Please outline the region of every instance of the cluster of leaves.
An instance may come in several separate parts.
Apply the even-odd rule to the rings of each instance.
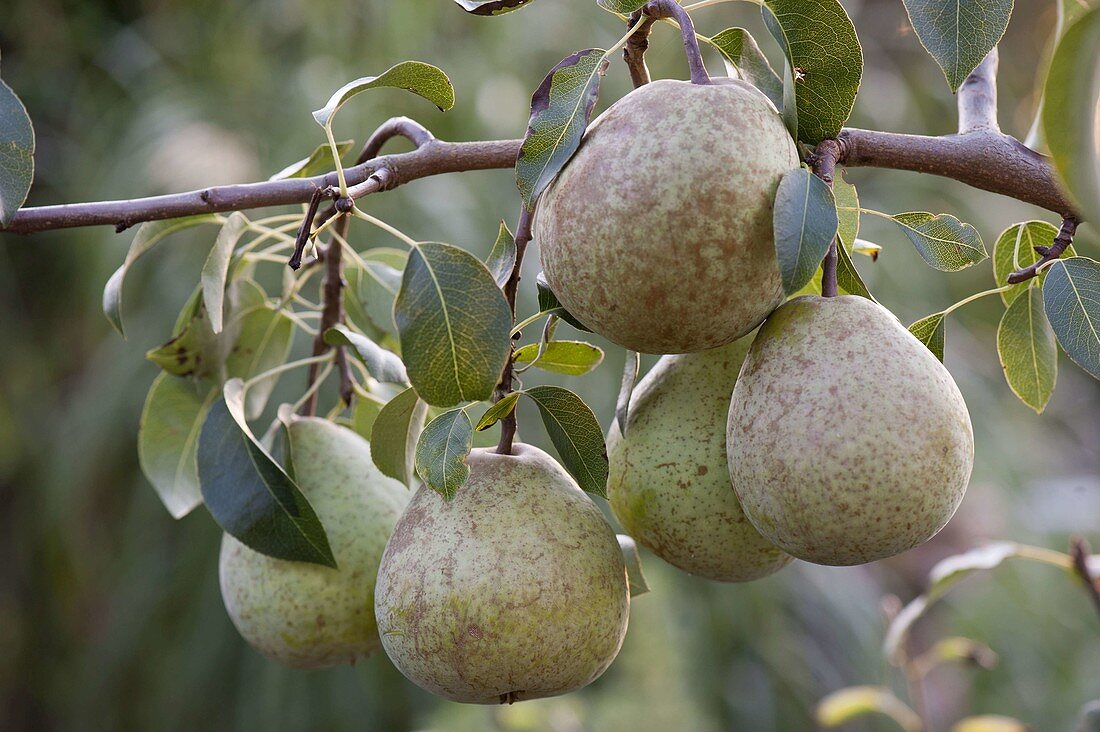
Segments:
[[[1075,572],[1074,559],[1070,555],[1045,548],[1006,542],[994,542],[942,560],[930,570],[928,589],[893,615],[884,642],[884,655],[891,664],[905,670],[906,678],[921,680],[935,669],[947,664],[966,664],[976,668],[991,669],[998,663],[998,656],[991,648],[977,640],[961,637],[948,637],[937,640],[926,650],[918,654],[912,652],[910,638],[911,628],[929,609],[962,581],[978,572],[991,570],[1011,559],[1023,559],[1047,564],[1062,570],[1071,582],[1083,581]],[[838,727],[865,716],[882,715],[891,719],[903,730],[915,732],[925,729],[927,722],[887,686],[856,686],[838,690],[821,700],[816,711],[817,722],[827,728]],[[978,715],[961,720],[951,728],[957,732],[1022,732],[1030,728],[1018,720],[998,715]],[[1100,717],[1095,710],[1097,703],[1093,702],[1082,710],[1080,730],[1091,730]],[[1092,578],[1100,574],[1100,555],[1086,558],[1085,565]]]

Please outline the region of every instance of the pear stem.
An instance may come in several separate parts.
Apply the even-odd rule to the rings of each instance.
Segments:
[[[818,144],[813,153],[808,156],[807,161],[815,174],[831,189],[833,185],[836,165],[841,156],[841,149],[836,140],[828,139]],[[823,297],[836,297],[838,293],[837,276],[838,253],[837,248],[837,239],[834,235],[822,264],[822,276],[821,285]]]
[[[680,26],[681,34],[689,68],[692,84],[705,85],[712,83],[703,61],[701,51],[692,20],[686,10],[676,0],[652,0],[642,8],[642,13],[653,19],[671,18]]]
[[[504,293],[510,307],[514,322],[516,310],[516,301],[524,253],[532,237],[533,212],[523,206],[517,223],[515,236],[516,256],[512,271],[503,288]],[[516,413],[514,409],[508,416],[501,421],[501,436],[496,450],[498,454],[510,455],[517,428]],[[514,372],[513,360],[515,339],[521,334],[518,332],[513,335],[513,344],[496,390],[496,400],[498,401],[512,392]]]

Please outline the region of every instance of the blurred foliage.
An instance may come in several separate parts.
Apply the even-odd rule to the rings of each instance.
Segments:
[[[916,597],[933,562],[989,537],[1063,548],[1070,532],[1087,532],[1100,545],[1100,387],[1065,359],[1048,411],[1039,419],[1006,388],[994,348],[1002,305],[993,297],[966,307],[947,325],[947,363],[971,406],[978,458],[969,494],[953,524],[927,546],[890,561],[852,570],[797,565],[751,585],[720,585],[694,580],[645,555],[652,592],[636,599],[624,651],[606,676],[578,695],[500,708],[463,707],[439,702],[411,686],[379,655],[358,667],[306,673],[278,668],[244,645],[222,610],[217,581],[218,530],[203,509],[174,523],[138,471],[135,438],[142,400],[157,370],[142,354],[163,341],[198,276],[208,241],[189,233],[140,262],[127,282],[128,342],[114,335],[99,309],[101,287],[122,258],[130,238],[102,228],[0,238],[0,558],[0,729],[234,729],[525,730],[810,730],[815,702],[845,685],[883,684],[904,698],[904,682],[881,654],[883,593]],[[469,17],[448,0],[294,2],[290,0],[5,0],[0,10],[4,78],[26,102],[38,131],[38,172],[30,204],[123,197],[263,178],[310,153],[322,139],[310,116],[342,83],[412,58],[440,65],[455,82],[458,104],[447,115],[399,91],[380,90],[341,113],[335,134],[361,142],[374,126],[395,113],[416,117],[445,140],[520,136],[526,127],[530,94],[549,68],[573,50],[615,42],[623,26],[589,1],[548,0],[496,19]],[[947,667],[930,675],[925,692],[933,725],[942,729],[966,714],[1009,714],[1043,730],[1068,729],[1082,703],[1100,694],[1100,644],[1095,617],[1079,589],[1044,567],[1007,566],[971,582],[935,608],[913,633],[919,651],[944,634],[967,636],[994,648],[1002,662],[990,672]],[[938,68],[916,41],[897,0],[846,0],[869,60],[852,125],[936,134],[952,131],[955,105]],[[484,256],[495,239],[499,219],[515,220],[519,199],[508,171],[434,177],[365,201],[365,209],[425,240],[447,241]],[[989,263],[949,275],[931,270],[890,223],[868,219],[861,236],[884,246],[877,263],[856,262],[873,294],[907,323],[993,284]],[[976,226],[988,243],[1009,224],[1049,214],[948,181],[907,173],[852,169],[864,205],[891,213],[914,209],[951,213]],[[1001,110],[1005,129],[1022,137],[1030,125],[1055,10],[1052,0],[1019,0],[1002,49]],[[591,376],[569,382],[609,425],[624,353],[602,341],[609,357]],[[706,8],[695,17],[702,33],[741,24],[767,39],[755,6]],[[673,29],[657,27],[649,58],[655,77],[687,75]],[[548,445],[533,404],[520,402],[521,433],[532,443]],[[520,316],[535,312],[536,257],[529,257],[521,287]],[[623,64],[615,63],[603,87],[600,108],[630,88]],[[359,248],[393,245],[384,235],[357,225],[351,232]],[[281,379],[275,402],[300,395],[304,375]],[[529,383],[565,383],[566,377],[531,373]]]

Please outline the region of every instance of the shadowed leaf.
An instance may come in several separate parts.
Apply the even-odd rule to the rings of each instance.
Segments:
[[[1055,387],[1057,372],[1057,347],[1054,334],[1045,314],[1042,293],[1038,287],[1031,287],[1010,303],[1000,322],[997,333],[997,350],[1004,374],[1011,389],[1023,402],[1038,413],[1043,411]]]
[[[477,15],[488,16],[504,14],[518,9],[524,7],[535,0],[454,0],[457,4],[469,13]]]
[[[628,422],[629,404],[640,370],[640,354],[636,352],[627,350],[625,354],[624,367],[617,399],[615,417],[620,433],[625,436]]]
[[[220,231],[202,269],[201,276],[202,292],[212,331],[216,334],[221,332],[223,326],[225,290],[230,261],[234,250],[240,238],[248,228],[250,222],[241,212],[235,212],[230,215]]]
[[[583,490],[606,498],[606,486],[608,475],[608,462],[603,432],[594,414],[579,396],[565,388],[554,386],[537,386],[524,392],[538,407],[547,431],[565,467],[573,476]]]
[[[22,102],[8,85],[0,80],[0,229],[8,225],[25,201],[30,189],[34,175],[35,134],[32,123]]]
[[[545,277],[544,273],[540,271],[536,277],[536,284],[539,308],[540,312],[555,315],[578,330],[586,332],[592,332],[565,309],[551,289],[549,284]]]
[[[427,406],[418,396],[414,389],[409,388],[394,396],[380,411],[374,420],[370,438],[372,458],[375,464],[384,474],[408,485],[413,475],[414,453],[418,438],[424,424]]]
[[[734,27],[722,31],[712,37],[711,42],[740,74],[742,78],[755,86],[769,98],[778,110],[782,110],[784,105],[783,96],[783,81],[775,72],[750,33],[744,28]]]
[[[775,244],[784,290],[789,294],[797,292],[810,281],[827,251],[838,229],[838,215],[833,195],[828,186],[816,176],[804,168],[794,168],[783,176],[776,195],[773,215]]]
[[[472,424],[464,409],[457,408],[442,413],[430,422],[421,433],[415,451],[415,471],[427,485],[447,499],[451,499],[469,477],[470,470],[466,460],[472,448]]]
[[[404,384],[408,383],[404,364],[396,354],[380,346],[368,337],[354,332],[342,325],[338,325],[325,332],[324,339],[327,344],[331,345],[352,347],[353,352],[366,367],[369,374],[375,379],[381,382]]]
[[[952,91],[957,91],[966,78],[981,62],[991,49],[997,45],[1006,30],[1013,7],[1013,0],[903,0],[917,37],[942,70]]]
[[[1035,220],[1016,224],[1009,227],[1000,235],[994,245],[993,258],[994,277],[999,288],[1008,285],[1008,276],[1014,272],[1032,265],[1040,260],[1041,256],[1033,247],[1039,246],[1050,247],[1058,233],[1058,229],[1048,222]],[[1006,306],[1019,295],[1029,288],[1030,282],[1023,282],[1006,291],[999,294]],[[1076,256],[1071,244],[1063,254],[1067,257]],[[1041,271],[1038,276],[1041,283],[1045,278],[1046,271]]]
[[[501,220],[497,238],[486,260],[486,265],[499,286],[503,287],[510,277],[514,266],[517,254],[515,239],[505,222]]]
[[[617,537],[626,567],[630,598],[649,592],[650,588],[643,571],[640,554],[636,542],[629,536],[618,533]]]
[[[420,96],[436,105],[443,112],[453,107],[455,99],[453,87],[447,75],[440,69],[430,64],[417,61],[407,61],[395,65],[378,76],[362,77],[347,83],[335,92],[324,107],[312,113],[316,122],[323,127],[328,127],[333,117],[348,100],[360,93],[374,88],[387,87],[404,89]]]
[[[984,244],[975,228],[948,214],[935,215],[927,212],[905,212],[891,217],[911,241],[927,264],[941,271],[955,272],[982,261],[988,257]]]
[[[1094,378],[1100,379],[1100,263],[1084,257],[1073,257],[1056,261],[1047,271],[1047,276],[1042,288],[1046,315],[1059,343],[1068,356]]]

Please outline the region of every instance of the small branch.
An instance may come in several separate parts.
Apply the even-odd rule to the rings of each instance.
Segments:
[[[310,200],[304,217],[298,231],[293,252],[288,262],[288,266],[294,271],[300,268],[303,254],[309,239],[320,202],[326,193],[325,189],[318,188],[314,192]]]
[[[1041,255],[1040,259],[1030,266],[1009,274],[1006,281],[1010,284],[1018,284],[1037,276],[1039,270],[1047,264],[1059,258],[1072,243],[1079,222],[1074,217],[1068,217],[1063,220],[1061,228],[1050,247],[1035,247],[1035,251]]]
[[[528,244],[532,237],[533,214],[523,205],[515,233],[516,255],[515,262],[510,276],[504,286],[503,290],[510,307],[514,322],[516,311],[516,302],[523,258]],[[517,427],[516,413],[514,409],[510,415],[501,421],[501,434],[496,453],[507,455],[512,454],[512,447]],[[514,366],[511,352],[496,390],[497,401],[513,391]],[[518,331],[513,337],[513,342],[521,336]]]
[[[711,84],[710,77],[705,67],[694,28],[693,22],[685,9],[675,0],[652,0],[641,9],[643,13],[653,19],[670,18],[676,21],[680,28],[684,47],[687,58],[692,83],[702,85]]]
[[[317,356],[326,352],[330,347],[324,340],[324,332],[344,321],[343,296],[342,292],[344,288],[341,239],[346,237],[349,220],[346,216],[335,223],[336,230],[324,252],[326,272],[322,287],[322,316],[318,326],[318,333],[314,340],[313,355]],[[350,371],[344,347],[336,347],[335,361],[340,373],[340,394],[345,404],[351,404],[351,394],[353,390]],[[314,389],[302,406],[302,413],[310,417],[316,413],[318,390]],[[318,376],[318,364],[312,364],[308,376],[308,385],[313,386]]]
[[[998,50],[995,46],[960,86],[957,99],[959,123],[959,134],[965,134],[981,130],[1000,132],[997,116],[997,86],[996,77],[999,61]]]
[[[1086,587],[1086,591],[1098,613],[1100,613],[1100,587],[1098,587],[1098,580],[1093,577],[1088,564],[1091,551],[1089,544],[1083,537],[1073,537],[1070,544],[1070,553],[1073,560],[1074,571],[1083,581]]]
[[[655,18],[648,17],[629,38],[623,50],[623,57],[629,70],[634,88],[642,86],[650,82],[650,73],[645,61],[644,55],[649,46],[649,38]],[[639,9],[629,17],[628,26],[632,27],[642,18],[643,12]]]
[[[809,162],[815,175],[832,188],[835,176],[835,169],[837,162],[841,155],[841,148],[836,140],[825,140],[818,144],[814,151],[809,157]],[[835,235],[822,262],[822,277],[821,284],[823,297],[834,297],[838,296],[837,271],[838,258],[837,245],[837,239]]]
[[[378,156],[385,143],[396,137],[402,137],[410,141],[418,149],[431,142],[436,140],[433,134],[421,124],[407,117],[396,117],[388,120],[376,129],[364,145],[356,161],[356,165],[361,165]]]

